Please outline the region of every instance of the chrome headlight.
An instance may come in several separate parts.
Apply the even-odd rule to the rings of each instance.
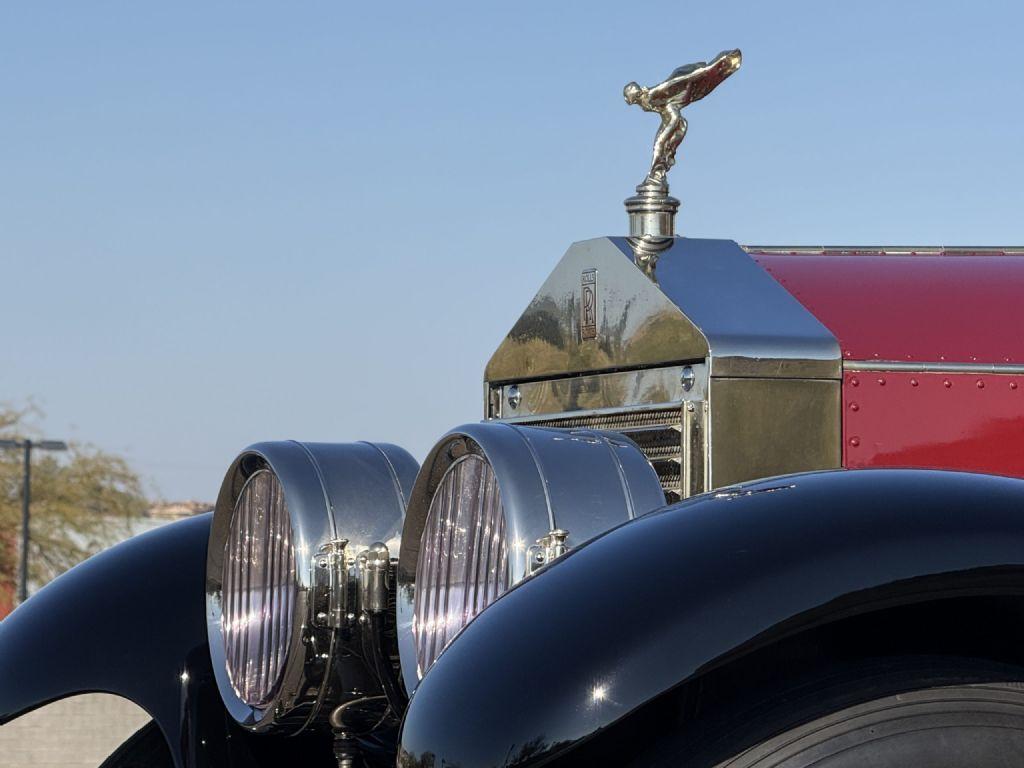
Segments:
[[[254,445],[242,453],[230,467],[220,491],[211,528],[206,577],[208,636],[217,684],[228,711],[240,724],[259,730],[275,727],[295,731],[317,717],[329,700],[352,688],[365,691],[371,675],[348,654],[341,653],[351,589],[347,570],[357,554],[379,540],[396,553],[407,498],[418,466],[408,453],[394,446],[363,443],[342,445],[276,442]]]
[[[432,450],[415,482],[403,531],[398,568],[397,602],[399,645],[404,683],[410,693],[457,632],[513,585],[571,546],[576,546],[622,522],[664,505],[664,497],[657,475],[634,442],[614,433],[544,429],[491,422],[464,426],[446,435]]]

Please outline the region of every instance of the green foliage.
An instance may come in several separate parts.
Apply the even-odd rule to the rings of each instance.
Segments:
[[[70,443],[68,452],[32,451],[30,574],[30,583],[37,588],[89,556],[129,535],[131,521],[146,510],[146,501],[139,478],[123,458],[83,444]],[[16,580],[21,519],[23,456],[20,450],[0,450],[0,581],[12,583]],[[34,425],[41,415],[37,407],[16,408],[0,404],[0,439],[37,439],[41,436]]]

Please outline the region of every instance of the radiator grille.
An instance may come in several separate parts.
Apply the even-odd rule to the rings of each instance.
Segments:
[[[661,409],[578,416],[554,416],[528,421],[530,425],[564,428],[580,428],[606,430],[621,433],[636,442],[651,463],[658,475],[667,503],[678,501],[682,496],[682,464],[684,459],[682,444],[682,414],[679,406]]]

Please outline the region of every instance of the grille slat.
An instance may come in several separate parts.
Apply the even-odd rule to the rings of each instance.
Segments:
[[[606,430],[620,433],[635,441],[652,465],[658,475],[667,502],[672,503],[682,498],[682,412],[680,407],[667,408],[630,412],[561,416],[550,416],[527,422],[533,426]]]

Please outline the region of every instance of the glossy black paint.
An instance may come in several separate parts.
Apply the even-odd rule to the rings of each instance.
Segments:
[[[766,480],[693,499],[631,521],[571,553],[506,594],[474,620],[442,655],[415,692],[402,730],[400,766],[522,766],[542,763],[583,742],[661,694],[733,658],[784,637],[852,613],[970,594],[1024,595],[1024,481],[981,475],[909,470],[863,470],[814,473]]]
[[[178,768],[262,768],[300,762],[309,768],[334,766],[330,733],[313,732],[290,738],[255,734],[238,727],[223,707],[211,666],[205,614],[205,569],[211,514],[174,523],[130,539],[88,560],[54,580],[0,622],[0,724],[57,699],[87,692],[104,692],[123,696],[146,710],[160,726]],[[374,766],[393,762],[386,744],[374,752],[370,743],[366,747]]]
[[[203,764],[199,756],[186,754],[203,726],[197,719],[203,700],[201,690],[209,672],[204,605],[205,556],[211,515],[205,515],[166,526],[127,541],[88,560],[51,582],[0,623],[0,723],[59,698],[85,692],[106,692],[120,695],[140,705],[157,721],[172,748],[177,747],[179,763]]]

